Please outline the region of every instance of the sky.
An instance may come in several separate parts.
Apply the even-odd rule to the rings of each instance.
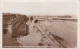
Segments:
[[[71,2],[3,2],[2,5],[2,11],[4,12],[17,13],[29,15],[77,15],[77,3]]]

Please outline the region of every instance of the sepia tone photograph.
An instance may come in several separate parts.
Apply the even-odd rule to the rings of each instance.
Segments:
[[[77,20],[78,22],[77,16],[78,18],[77,13],[77,3],[65,2],[3,2],[2,19],[2,48],[77,48]]]

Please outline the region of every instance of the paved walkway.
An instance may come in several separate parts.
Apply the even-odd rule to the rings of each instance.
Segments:
[[[24,46],[38,46],[39,41],[40,43],[41,38],[41,34],[38,32],[36,32],[37,28],[33,28],[33,24],[30,24],[29,27],[29,32],[30,32],[28,36],[25,36],[19,39],[18,42]]]

